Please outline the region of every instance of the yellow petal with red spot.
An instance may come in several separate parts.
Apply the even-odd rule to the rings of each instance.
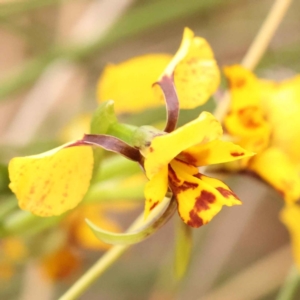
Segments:
[[[280,214],[280,218],[287,228],[291,236],[292,248],[295,261],[298,268],[300,271],[300,221],[299,223],[300,217],[300,209],[299,205],[293,204],[289,204],[291,205],[285,205]]]
[[[238,205],[242,204],[240,200],[236,194],[232,192],[232,191],[226,184],[221,181],[217,179],[206,176],[205,176],[201,174],[201,178],[200,179],[206,183],[207,183],[213,187],[227,200],[226,205],[229,206]]]
[[[254,156],[249,165],[249,169],[254,171],[283,195],[284,199],[289,203],[299,200],[300,194],[300,177],[295,165],[291,162],[286,154],[279,149],[274,147],[272,147],[267,149],[258,155]]]
[[[215,60],[212,50],[206,40],[200,37],[195,37],[193,32],[189,28],[185,28],[182,41],[180,47],[163,74],[166,75],[171,76],[174,70],[174,79],[177,93],[179,98],[180,108],[191,109],[203,104],[204,104],[215,91],[220,83],[220,72]]]
[[[214,164],[222,163],[232,161],[243,158],[253,156],[255,153],[248,151],[237,145],[232,143],[219,140],[215,140],[208,143],[201,145],[194,146],[188,149],[183,151],[178,157],[182,159],[187,162],[197,166],[204,166]]]
[[[290,79],[281,82],[265,81],[260,81],[262,97],[262,106],[267,119],[272,127],[272,145],[276,146],[282,149],[294,162],[300,166],[300,141],[299,137],[300,133],[300,74]]]
[[[222,134],[222,128],[219,122],[209,112],[202,112],[198,118],[193,121],[188,123],[172,132],[168,134],[156,137],[152,141],[145,159],[145,170],[148,178],[150,179],[157,173],[182,151],[196,145],[209,142],[210,141],[219,138]]]
[[[194,174],[191,167],[189,172],[186,167],[186,164],[177,160],[173,160],[171,164],[172,169],[174,172],[173,176],[177,179],[172,179],[170,185],[172,190],[176,197],[178,204],[178,212],[185,223],[192,227],[198,227],[208,223],[221,209],[223,205],[232,206],[241,203],[225,184],[216,179],[210,180],[211,179],[202,180],[202,174]]]
[[[234,111],[242,109],[246,107],[255,106],[260,106],[260,90],[259,83],[257,79],[253,73],[239,65],[233,65],[235,66],[225,67],[224,70],[225,75],[229,83],[230,92],[231,98],[231,102],[230,109]]]
[[[156,174],[148,181],[145,187],[145,196],[146,200],[145,207],[145,214],[144,212],[145,218],[146,218],[153,209],[162,201],[166,194],[168,189],[168,166],[166,165]]]
[[[171,56],[166,54],[153,54],[136,57],[116,65],[108,65],[103,72],[99,80],[97,88],[98,101],[115,100],[115,110],[117,113],[130,112],[135,112],[143,110],[150,107],[155,107],[159,105],[163,105],[163,98],[157,97],[152,90],[152,86],[157,80],[161,73],[171,60]]]
[[[18,157],[11,160],[9,164],[9,173],[11,182],[9,186],[16,195],[21,209],[29,211],[36,215],[44,217],[59,215],[75,207],[83,198],[89,186],[93,170],[93,152],[92,148],[88,146],[66,147],[66,145],[59,147],[47,152],[37,155],[25,157]]]
[[[268,144],[271,129],[270,125],[264,118],[263,113],[261,108],[257,106],[250,106],[243,109],[235,111],[231,111],[224,119],[224,123],[227,130],[230,135],[240,138],[244,138],[248,140],[252,139],[253,140],[257,140],[261,139],[265,142],[262,144]]]

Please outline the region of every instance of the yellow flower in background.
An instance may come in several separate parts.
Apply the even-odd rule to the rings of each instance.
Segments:
[[[177,199],[178,205],[178,211],[183,221],[191,227],[198,227],[209,222],[221,209],[223,205],[229,206],[242,204],[236,195],[222,181],[205,176],[199,172],[198,167],[231,161],[252,155],[254,154],[232,143],[221,141],[222,131],[220,123],[209,113],[203,111],[197,119],[181,127],[170,133],[157,136],[151,141],[150,145],[140,150],[144,158],[144,168],[149,181],[146,186],[145,191],[146,202],[145,209],[145,217],[149,214],[152,209],[162,201],[169,187]]]
[[[25,261],[28,255],[27,249],[24,243],[20,238],[12,237],[1,239],[0,244],[0,281],[9,281],[16,274],[18,265]]]
[[[155,54],[136,57],[117,65],[109,64],[104,70],[99,80],[97,88],[98,101],[104,101],[112,99],[116,102],[115,109],[117,113],[140,111],[144,109],[158,106],[163,104],[162,100],[156,97],[152,90],[152,85],[171,60],[171,56],[166,54]]]
[[[70,245],[66,244],[57,250],[46,255],[41,259],[41,268],[42,272],[48,280],[54,281],[61,280],[65,279],[74,274],[75,271],[79,269],[79,268],[82,263],[82,259],[79,253],[73,248]]]
[[[224,123],[226,130],[236,143],[249,150],[258,153],[265,149],[269,144],[271,129],[269,123],[265,120],[262,108],[261,107],[261,103],[259,83],[253,73],[237,65],[236,66],[228,67],[223,70],[229,82],[231,101],[229,111],[224,119]],[[238,163],[240,168],[246,167],[250,158],[236,162]]]
[[[300,75],[294,77],[280,82],[267,81],[267,80],[260,81],[260,85],[262,97],[262,107],[267,120],[272,127],[272,136],[271,145],[279,148],[291,158],[292,163],[297,165],[300,171],[300,141],[299,137],[300,133]]]
[[[299,86],[300,76],[278,83],[258,79],[251,72],[240,66],[236,65],[225,69],[225,74],[229,82],[231,98],[231,104],[230,109],[224,121],[225,128],[232,140],[248,150],[256,152],[256,156],[236,163],[232,168],[239,169],[248,169],[255,172],[276,189],[284,198],[288,202],[298,201],[300,194],[300,170],[297,166],[300,161],[298,142],[297,136],[300,134],[299,118],[300,106],[300,90]]]
[[[94,160],[92,147],[86,146],[72,147],[68,147],[69,143],[62,146],[38,155],[23,157],[17,157],[12,159],[9,164],[9,173],[11,182],[9,186],[15,194],[17,198],[21,209],[30,211],[36,215],[44,217],[59,215],[75,207],[83,198],[89,187],[93,171],[93,164]]]
[[[169,55],[159,54],[146,55],[134,58],[117,65],[111,65],[107,66],[100,77],[97,89],[98,98],[99,102],[111,99],[115,100],[115,107],[117,113],[128,112],[136,112],[150,107],[154,107],[164,104],[159,90],[155,88],[153,92],[152,86],[167,67],[172,70],[175,68],[174,75],[175,86],[179,98],[180,108],[190,109],[205,103],[217,88],[220,81],[220,73],[212,51],[206,40],[200,37],[195,37],[193,32],[189,29],[185,28],[181,45],[179,49],[173,58]]]

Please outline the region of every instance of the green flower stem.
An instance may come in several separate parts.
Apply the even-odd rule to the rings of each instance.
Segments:
[[[257,65],[261,59],[267,48],[277,29],[281,23],[292,1],[293,0],[276,0],[273,5],[269,13],[262,26],[248,50],[241,63],[245,67],[250,70],[254,70]]]
[[[126,124],[116,123],[109,127],[107,134],[110,135],[114,136],[121,139],[122,140],[130,145],[132,145],[132,139],[133,135],[137,129],[138,127]]]
[[[175,264],[175,278],[177,282],[178,282],[183,279],[185,275],[189,265],[192,251],[192,243],[193,245],[192,236],[192,228],[185,224],[182,220],[178,218],[176,221],[177,221],[176,227],[176,231]]]
[[[123,254],[131,245],[116,245],[108,251],[74,284],[65,294],[61,296],[58,300],[68,300],[77,299],[95,280]],[[133,231],[139,227],[143,222],[143,213],[133,223],[128,230],[128,232]]]
[[[277,296],[276,300],[291,300],[295,299],[294,296],[300,283],[300,275],[299,271],[296,266],[292,266],[288,275],[282,287],[279,292],[278,296]]]

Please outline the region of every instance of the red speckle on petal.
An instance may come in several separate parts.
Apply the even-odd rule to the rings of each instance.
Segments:
[[[235,193],[228,189],[226,189],[222,187],[217,187],[216,189],[226,198],[230,198],[228,197],[232,196],[237,199],[239,200],[239,199]]]
[[[155,202],[154,202],[150,208],[150,212],[151,211],[156,207],[159,202],[157,201]]]
[[[190,164],[195,165],[195,164],[197,161],[198,160],[194,158],[191,154],[186,152],[182,152],[179,157],[182,159],[182,160],[179,161],[182,161],[183,160],[183,162],[186,162]]]
[[[198,173],[194,175],[193,176],[199,179],[203,178],[202,177],[202,174]]]
[[[29,193],[32,194],[34,194],[35,190],[35,186],[32,186]]]
[[[203,225],[204,224],[202,219],[196,214],[198,213],[193,210],[191,210],[189,214],[190,218],[190,220],[186,223],[190,226],[194,228],[197,228]]]
[[[202,210],[206,210],[209,209],[210,206],[208,205],[214,203],[215,199],[216,199],[215,195],[210,192],[203,190],[202,189],[200,196],[196,198],[196,201],[194,209],[198,212]]]
[[[231,89],[236,88],[241,88],[246,84],[246,80],[243,78],[237,78],[234,80],[229,80],[229,85]]]
[[[236,157],[245,155],[244,154],[244,152],[231,152],[231,154],[230,152],[231,156]]]
[[[153,147],[150,146],[149,149],[151,153],[154,151]]]
[[[175,172],[169,164],[168,173],[168,175],[170,180],[176,183],[180,183],[180,180],[177,176]]]

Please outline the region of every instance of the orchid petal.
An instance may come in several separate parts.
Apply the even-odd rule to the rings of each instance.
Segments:
[[[228,162],[247,157],[251,157],[255,154],[249,151],[248,151],[237,145],[233,143],[219,140],[215,140],[202,145],[194,146],[188,149],[183,151],[178,157],[189,163],[190,163],[196,166],[203,166]]]
[[[185,163],[175,160],[171,161],[171,167],[173,170],[177,180],[171,180],[170,186],[172,191],[176,197],[178,204],[178,211],[183,221],[190,226],[196,228],[208,223],[221,209],[223,205],[229,206],[242,204],[238,199],[226,185],[220,181],[216,179],[205,178],[205,180],[202,180],[202,175],[198,173],[196,174],[186,172]]]
[[[27,157],[18,157],[14,158],[10,161],[9,168],[10,178],[11,182],[9,186],[16,196],[22,209],[27,210],[38,216],[46,217],[59,215],[75,207],[83,198],[88,189],[92,175],[93,169],[93,154],[92,147],[80,146],[82,147],[67,147],[71,144],[66,144],[62,146],[41,154]]]
[[[151,211],[152,210],[158,205],[159,205],[164,198],[167,192],[168,188],[168,169],[166,165],[165,167],[160,170],[161,171],[156,174],[150,179],[146,185],[145,190],[145,196],[146,200],[145,209],[145,218],[148,216]]]
[[[145,159],[145,168],[147,177],[150,179],[157,173],[182,151],[198,144],[205,143],[220,137],[222,133],[222,128],[219,122],[208,112],[202,112],[198,118],[191,122],[166,135],[155,137],[152,141]]]
[[[279,193],[283,195],[284,199],[289,203],[299,200],[300,196],[300,178],[298,170],[286,154],[279,149],[274,147],[272,147],[267,149],[261,153],[255,156],[250,162],[249,169],[255,172],[274,187]]]

